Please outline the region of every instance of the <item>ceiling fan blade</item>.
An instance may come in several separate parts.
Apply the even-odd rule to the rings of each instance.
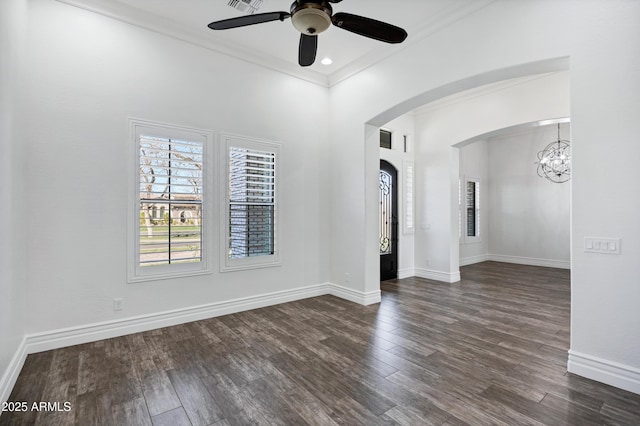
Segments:
[[[210,23],[208,27],[213,30],[222,30],[246,26],[278,20],[283,21],[291,16],[291,14],[287,12],[269,12],[265,13],[255,14],[231,18]]]
[[[315,61],[317,49],[317,36],[312,36],[304,34],[301,34],[300,42],[299,47],[299,65],[304,67],[312,65]]]
[[[335,26],[360,35],[388,43],[401,43],[406,39],[407,33],[404,29],[384,22],[352,14],[339,12],[333,15],[332,21]]]

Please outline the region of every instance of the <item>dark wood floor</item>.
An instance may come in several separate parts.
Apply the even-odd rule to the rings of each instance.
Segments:
[[[462,281],[453,285],[416,278],[384,282],[382,304],[363,308],[330,295],[37,354],[29,355],[9,401],[70,402],[71,411],[47,412],[3,413],[0,424],[158,425],[313,424],[375,425],[382,424],[433,425],[540,425],[640,424],[640,396],[566,373],[569,332],[569,272],[562,270],[487,262],[462,268]]]

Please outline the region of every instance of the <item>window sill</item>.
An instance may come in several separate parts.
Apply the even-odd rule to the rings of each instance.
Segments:
[[[211,268],[204,268],[206,269],[191,270],[169,271],[164,272],[159,270],[157,273],[140,274],[140,273],[134,275],[132,274],[128,279],[128,283],[131,284],[140,282],[157,281],[161,280],[185,278],[188,277],[213,274]]]
[[[227,259],[221,263],[220,272],[229,272],[245,270],[257,269],[282,266],[282,264],[276,256],[263,256],[251,258],[233,259]]]

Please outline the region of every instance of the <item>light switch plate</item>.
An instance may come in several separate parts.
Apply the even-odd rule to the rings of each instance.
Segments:
[[[611,238],[589,237],[584,237],[584,251],[588,252],[604,254],[620,254],[620,238]]]

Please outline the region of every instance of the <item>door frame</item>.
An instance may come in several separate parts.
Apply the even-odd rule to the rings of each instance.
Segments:
[[[380,158],[380,172],[385,172],[391,176],[391,233],[389,241],[390,249],[390,254],[380,254],[380,281],[398,278],[398,258],[399,238],[398,227],[399,223],[398,194],[398,169],[390,162]],[[384,227],[381,222],[382,218],[379,213],[378,219],[380,230]],[[382,233],[380,233],[378,240],[380,245],[382,245]],[[382,206],[380,206],[380,213],[382,210]],[[380,183],[381,189],[382,191],[382,183]]]

